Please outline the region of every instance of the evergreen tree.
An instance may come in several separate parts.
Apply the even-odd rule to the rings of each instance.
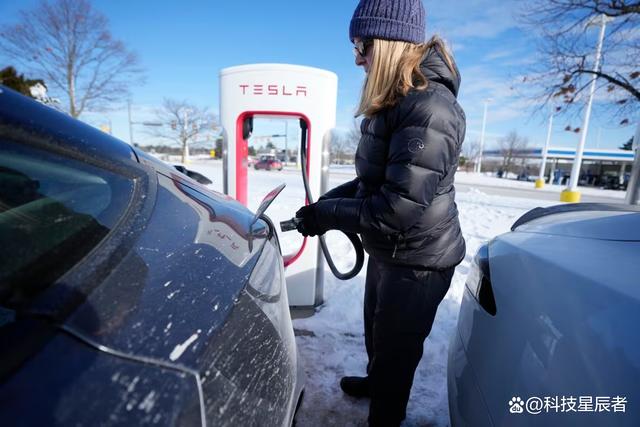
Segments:
[[[623,150],[632,150],[633,138],[632,136],[626,143],[625,143],[620,147],[619,148]]]
[[[46,87],[42,79],[28,79],[22,74],[18,74],[17,70],[12,66],[8,66],[1,70],[0,71],[0,83],[22,94],[33,98],[30,89],[33,86],[39,83]]]

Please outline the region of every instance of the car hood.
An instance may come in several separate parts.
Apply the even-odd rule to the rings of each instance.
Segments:
[[[640,212],[622,210],[618,211],[586,210],[588,211],[573,211],[557,213],[542,216],[513,227],[519,232],[542,233],[570,237],[590,239],[622,241],[640,241]]]

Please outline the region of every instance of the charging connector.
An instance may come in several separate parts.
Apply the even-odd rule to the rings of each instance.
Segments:
[[[351,242],[356,253],[356,262],[353,268],[346,273],[340,272],[335,265],[329,251],[325,241],[324,236],[318,236],[321,248],[328,265],[335,277],[341,280],[348,280],[358,275],[364,264],[364,251],[361,240],[356,233],[343,232]],[[305,120],[300,119],[301,135],[301,140],[300,157],[303,182],[308,203],[311,204],[314,202],[311,193],[307,173],[307,140],[308,126]],[[295,217],[290,220],[281,222],[280,227],[283,232],[297,229],[297,225],[302,219]]]

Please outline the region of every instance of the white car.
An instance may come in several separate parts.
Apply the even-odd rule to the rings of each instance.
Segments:
[[[640,420],[640,335],[640,208],[631,205],[572,204],[532,210],[517,221],[510,232],[500,236],[479,249],[467,279],[456,332],[449,350],[448,382],[450,415],[452,426],[639,426]]]

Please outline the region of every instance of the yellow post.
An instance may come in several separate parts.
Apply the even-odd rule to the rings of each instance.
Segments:
[[[544,183],[545,183],[544,179],[539,179],[538,177],[535,182],[535,187],[536,189],[540,189],[544,187]]]
[[[560,197],[560,201],[570,203],[579,203],[581,198],[581,195],[579,191],[572,191],[568,189],[562,191]]]
[[[213,150],[210,150],[210,156],[211,158],[215,158],[216,154],[216,153],[215,149],[211,149]]]

